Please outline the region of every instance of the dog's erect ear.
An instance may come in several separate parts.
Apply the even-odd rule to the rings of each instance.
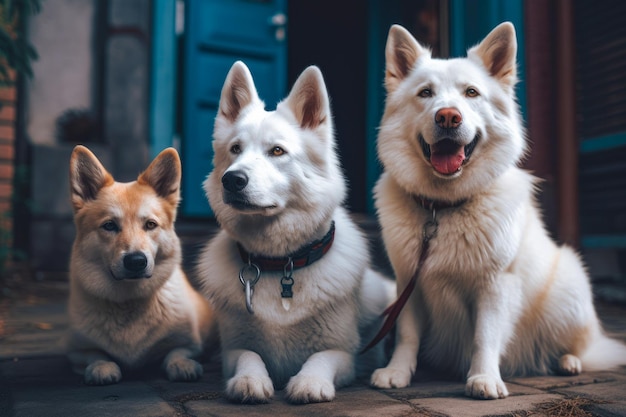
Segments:
[[[151,186],[159,196],[165,199],[173,205],[177,205],[180,199],[181,165],[180,159],[177,151],[173,148],[167,148],[158,155],[155,158],[145,171],[138,176],[137,183]]]
[[[70,189],[71,199],[74,211],[78,211],[88,201],[96,199],[97,195],[101,189],[114,183],[114,179],[106,170],[101,163],[89,149],[81,145],[77,145],[73,151],[70,160]]]
[[[227,76],[221,92],[221,96],[219,106],[219,114],[225,117],[232,122],[236,120],[242,109],[258,97],[251,73],[245,64],[241,61],[236,61],[231,68]]]
[[[468,50],[468,57],[483,64],[492,76],[498,79],[502,83],[508,86],[513,86],[517,81],[516,59],[517,45],[515,30],[513,25],[509,22],[503,22],[495,28],[477,45]]]
[[[430,50],[421,46],[410,33],[403,27],[397,24],[390,27],[385,50],[386,67],[385,74],[385,86],[388,93],[394,91],[398,85],[408,74],[414,66],[416,62],[421,56],[426,55],[430,56]]]
[[[315,66],[308,66],[302,73],[296,81],[289,95],[286,100],[287,104],[292,111],[301,127],[307,129],[314,129],[326,122],[329,116],[329,101],[327,91],[321,71]]]

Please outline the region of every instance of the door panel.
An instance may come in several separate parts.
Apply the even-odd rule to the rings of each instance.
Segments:
[[[202,189],[202,183],[212,168],[212,138],[213,122],[217,111],[222,86],[229,69],[236,60],[244,61],[252,73],[261,98],[271,107],[286,94],[286,0],[187,0],[185,4],[185,19],[186,23],[183,52],[183,94],[182,98],[183,112],[182,122],[183,198],[181,208],[183,215],[195,217],[210,216],[211,212]]]

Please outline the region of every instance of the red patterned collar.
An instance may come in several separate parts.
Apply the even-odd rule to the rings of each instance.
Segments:
[[[293,269],[301,268],[310,265],[324,256],[329,250],[333,244],[335,231],[335,224],[333,220],[329,231],[323,238],[314,241],[306,245],[297,251],[285,257],[266,257],[259,255],[252,254],[246,251],[240,243],[237,243],[241,258],[244,263],[252,263],[256,265],[263,271],[284,271],[285,266],[293,261]]]

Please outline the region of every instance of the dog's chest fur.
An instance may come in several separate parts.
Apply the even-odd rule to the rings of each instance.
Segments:
[[[335,214],[336,232],[333,245],[323,257],[311,265],[294,270],[293,298],[285,300],[281,298],[280,272],[261,271],[261,277],[255,286],[251,300],[254,314],[250,314],[246,308],[244,289],[239,279],[239,272],[245,265],[240,256],[236,244],[225,230],[221,231],[209,244],[205,250],[199,276],[204,277],[202,290],[209,295],[216,309],[223,350],[247,349],[256,352],[261,356],[274,383],[279,386],[287,382],[288,378],[297,373],[307,358],[314,353],[329,349],[337,349],[355,353],[360,344],[359,328],[360,300],[362,280],[368,265],[366,245],[363,238],[342,211]],[[290,305],[288,311],[282,304],[286,300]]]
[[[271,378],[278,387],[282,386],[299,371],[304,363],[312,354],[330,349],[335,349],[356,352],[359,346],[358,321],[358,308],[354,297],[342,297],[331,303],[320,305],[315,312],[307,308],[310,315],[292,324],[282,324],[278,316],[275,320],[266,316],[251,315],[245,310],[232,311],[220,315],[220,332],[225,347],[245,349],[257,352],[263,359]],[[281,316],[287,316],[290,312],[282,311]],[[257,310],[262,307],[257,302]]]
[[[199,335],[194,335],[191,324],[185,317],[184,310],[172,297],[174,288],[166,283],[166,287],[162,289],[149,300],[131,301],[122,304],[86,297],[73,304],[69,312],[74,329],[95,348],[101,349],[114,358],[122,365],[129,368],[135,368],[141,366],[148,360],[163,358],[170,351],[177,346],[192,345],[200,340],[192,340]],[[176,329],[172,331],[170,323],[176,323]],[[154,319],[160,317],[159,321]]]
[[[520,178],[526,178],[527,174],[517,169],[512,169],[493,184],[489,191],[472,197],[458,207],[441,209],[435,214],[438,224],[437,233],[430,241],[427,255],[420,275],[417,280],[420,307],[428,313],[427,329],[420,354],[428,357],[428,362],[442,368],[447,368],[456,373],[460,369],[467,369],[471,356],[476,316],[476,307],[481,295],[495,285],[503,272],[515,267],[514,262],[518,252],[526,221],[528,196],[532,188],[529,183],[520,182]],[[379,208],[381,223],[387,226],[385,232],[394,234],[397,254],[404,259],[418,259],[422,246],[422,226],[432,218],[432,213],[419,205],[413,197],[409,196],[388,177],[385,191],[380,194]],[[399,193],[405,193],[403,205],[391,205],[386,203],[398,201]],[[404,275],[399,275],[401,281],[413,275],[407,271]],[[405,286],[406,282],[399,282],[400,289]]]

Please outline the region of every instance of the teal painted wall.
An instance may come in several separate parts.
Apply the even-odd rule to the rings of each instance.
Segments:
[[[450,0],[450,56],[464,56],[468,48],[476,44],[482,39],[496,26],[505,21],[509,21],[515,25],[518,44],[517,60],[518,64],[518,76],[519,82],[516,89],[517,98],[522,110],[522,114],[525,116],[526,103],[525,64],[524,23],[523,0]]]
[[[151,64],[152,68],[150,84],[150,104],[149,127],[150,149],[152,159],[164,148],[174,145],[175,125],[175,119],[177,63],[177,46],[175,26],[176,12],[176,0],[155,0],[153,4]]]

